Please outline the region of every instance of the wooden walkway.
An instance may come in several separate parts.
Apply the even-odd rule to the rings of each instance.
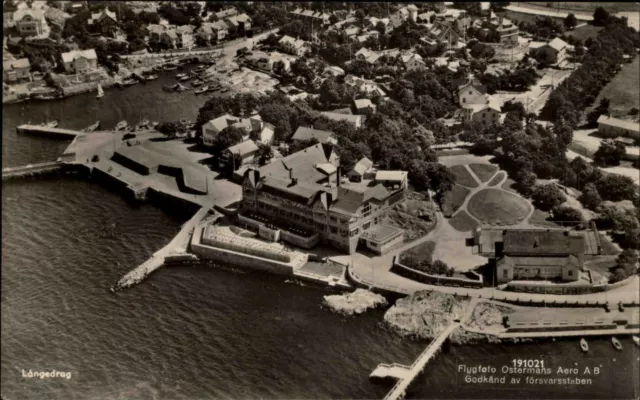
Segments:
[[[20,134],[29,134],[52,137],[67,138],[71,139],[83,134],[85,133],[81,131],[65,129],[36,125],[25,124],[17,127],[17,132]]]

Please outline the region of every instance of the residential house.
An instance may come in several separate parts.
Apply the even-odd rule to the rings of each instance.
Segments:
[[[426,65],[422,58],[419,54],[411,52],[406,52],[401,56],[403,64],[408,71],[413,70],[422,69],[426,68]]]
[[[227,37],[228,33],[228,28],[227,24],[223,21],[217,21],[212,23],[208,22],[202,24],[196,31],[196,35],[206,42],[219,42],[223,40]]]
[[[378,60],[383,54],[380,52],[373,51],[363,47],[357,53],[356,51],[355,57],[359,59],[363,60],[370,64],[375,64]]]
[[[377,31],[369,31],[371,32],[367,32],[362,35],[356,37],[356,39],[359,43],[363,43],[367,41],[370,38],[376,38],[376,40],[379,36],[379,32]]]
[[[295,132],[291,139],[294,142],[302,142],[314,139],[318,140],[319,143],[325,143],[337,144],[338,142],[337,138],[333,132],[320,130],[315,129],[301,126]]]
[[[3,61],[3,82],[10,83],[14,83],[28,81],[32,80],[30,72],[30,64],[28,58],[22,58],[20,59]]]
[[[404,171],[376,171],[374,179],[375,183],[382,185],[388,189],[395,190],[406,190],[408,186],[408,172]]]
[[[360,31],[360,30],[357,26],[351,25],[348,26],[348,27],[344,29],[344,32],[347,37],[351,39],[353,39],[357,36]]]
[[[429,31],[426,36],[420,39],[423,43],[433,48],[434,48],[439,44],[445,44],[449,49],[456,47],[459,39],[459,35],[453,28],[450,23],[439,22],[435,22]]]
[[[75,50],[70,52],[62,53],[61,56],[66,73],[74,73],[78,74],[97,69],[97,56],[94,49],[87,50]]]
[[[307,23],[315,23],[320,24],[317,26],[322,26],[330,24],[330,14],[323,12],[315,12],[312,10],[307,10],[300,8],[296,8],[291,14],[301,20]]]
[[[418,8],[414,5],[412,4],[405,7],[402,7],[398,12],[398,14],[403,21],[408,19],[416,23],[418,14]]]
[[[17,9],[13,14],[13,22],[18,31],[21,36],[37,36],[42,35],[46,32],[48,28],[43,11],[29,8]]]
[[[178,47],[178,43],[179,39],[176,30],[172,28],[173,29],[167,29],[162,33],[160,37],[162,42],[166,43],[169,48],[174,49]]]
[[[353,99],[351,106],[351,110],[354,115],[361,115],[366,116],[371,113],[375,113],[377,107],[369,99],[363,98],[365,99]]]
[[[481,229],[474,232],[474,239],[479,248],[480,253],[489,254],[496,267],[496,283],[500,284],[509,282],[513,280],[557,280],[568,282],[579,280],[583,268],[584,256],[587,249],[584,233],[560,229]]]
[[[598,132],[602,135],[608,137],[627,137],[640,140],[640,124],[637,122],[614,118],[607,115],[602,115],[597,119],[598,127]]]
[[[278,230],[282,240],[307,249],[321,242],[350,254],[355,253],[358,245],[363,245],[380,254],[403,242],[403,229],[383,225],[384,214],[393,206],[404,199],[404,190],[390,191],[382,185],[369,186],[352,183],[342,183],[339,159],[330,145],[317,144],[273,162],[258,169],[249,170],[244,174],[242,207],[239,216],[240,221],[255,228],[263,227]]]
[[[431,24],[431,20],[432,16],[435,20],[435,15],[437,14],[433,11],[428,11],[417,16],[417,22],[419,23],[426,24]]]
[[[98,32],[106,37],[111,37],[116,38],[120,32],[119,27],[116,15],[116,13],[111,11],[107,8],[97,13],[92,13],[91,17],[87,22],[93,31]]]
[[[484,103],[467,104],[462,106],[462,116],[465,121],[472,121],[485,126],[496,125],[500,123],[500,118],[501,108],[499,102],[494,98],[484,94]]]
[[[238,10],[234,7],[230,7],[215,14],[219,21],[220,20],[224,20],[225,18],[232,17],[238,15]]]
[[[329,66],[325,68],[324,73],[327,74],[334,76],[340,76],[345,74],[344,68],[343,70],[342,68],[335,66]]]
[[[519,31],[518,26],[514,24],[509,20],[505,18],[500,18],[498,25],[496,28],[496,30],[500,36],[500,44],[507,46],[518,46]]]
[[[213,146],[215,142],[215,137],[223,130],[228,127],[233,126],[244,130],[245,134],[242,140],[248,140],[252,135],[261,142],[265,144],[270,144],[273,138],[274,127],[270,124],[264,123],[259,115],[254,115],[248,118],[242,118],[226,114],[204,123],[202,129],[203,134],[202,138],[204,146]]]
[[[246,34],[251,31],[252,24],[251,26],[252,19],[246,14],[245,13],[235,16],[231,16],[224,19],[228,26],[232,27],[242,34]]]
[[[357,77],[353,75],[347,75],[344,80],[345,84],[358,87],[359,90],[368,94],[372,96],[386,97],[386,93],[381,89],[379,85],[374,82],[361,78]]]
[[[391,32],[393,29],[393,25],[391,24],[391,20],[388,18],[384,18],[380,19],[375,17],[369,17],[366,21],[368,29],[371,30],[375,30],[377,31],[379,23],[380,25],[381,23],[383,27],[384,25],[384,30],[383,34],[387,34]]]
[[[233,170],[236,170],[244,164],[252,163],[255,155],[259,149],[253,140],[246,140],[224,150],[221,154],[220,161],[220,166],[224,167],[229,165],[233,165]]]
[[[346,122],[352,125],[356,129],[362,128],[364,121],[364,116],[361,115],[345,114],[334,112],[321,112],[322,115],[331,120],[335,121]]]
[[[355,165],[353,169],[347,173],[349,180],[353,182],[362,182],[363,179],[366,179],[366,174],[373,170],[373,162],[364,156],[363,158],[358,161]]]
[[[476,104],[482,104],[486,103],[485,95],[487,94],[487,90],[485,86],[475,81],[470,81],[458,87],[458,93],[459,105],[464,107],[465,105]]]
[[[555,38],[548,43],[532,42],[529,45],[530,54],[540,62],[549,65],[557,65],[562,63],[566,58],[566,52],[569,47],[568,44],[559,38]]]
[[[181,48],[190,48],[194,47],[194,26],[190,25],[184,25],[176,28],[176,33],[178,37],[177,45]]]
[[[309,49],[308,43],[303,40],[299,39],[295,39],[289,36],[285,35],[279,40],[279,43],[284,52],[300,56],[304,56]]]

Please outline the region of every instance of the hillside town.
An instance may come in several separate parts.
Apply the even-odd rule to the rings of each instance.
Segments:
[[[640,35],[636,21],[598,6],[589,15],[522,9],[512,3],[446,2],[401,3],[124,1],[4,1],[3,103],[66,101],[74,95],[96,104],[96,124],[81,131],[67,128],[64,120],[17,126],[20,134],[60,135],[74,139],[56,163],[115,183],[136,201],[171,198],[185,208],[199,209],[169,244],[111,287],[114,292],[141,281],[165,264],[204,261],[267,271],[346,290],[360,288],[397,297],[426,291],[471,298],[529,307],[592,307],[603,313],[588,327],[591,335],[638,334],[640,218]],[[113,128],[100,126],[100,109],[113,93],[134,93],[160,79],[159,92],[179,103],[200,100],[195,120],[139,116],[140,123],[122,120]],[[521,309],[486,332],[509,338],[558,332],[578,337],[585,322],[565,311],[545,329]],[[458,327],[473,331],[466,323],[474,313],[457,311],[443,340]],[[415,378],[415,365],[399,372],[382,364],[379,370],[403,382]]]

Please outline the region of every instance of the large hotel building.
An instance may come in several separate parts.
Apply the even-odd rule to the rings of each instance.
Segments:
[[[349,182],[341,177],[338,157],[328,145],[317,144],[259,168],[247,170],[244,175],[243,186],[243,202],[239,217],[240,223],[257,230],[261,236],[276,240],[282,240],[308,249],[321,242],[351,254],[360,246],[376,253],[381,254],[403,242],[403,229],[382,224],[388,209],[403,200],[407,184],[407,173],[402,171],[384,171],[384,180],[371,179],[356,183]]]

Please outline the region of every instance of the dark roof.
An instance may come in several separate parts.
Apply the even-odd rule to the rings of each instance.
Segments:
[[[274,177],[265,177],[261,184],[260,190],[274,195],[305,204],[310,205],[316,194],[323,189],[323,187],[314,183],[300,182],[300,181],[294,185],[291,185],[291,180]]]
[[[361,189],[357,186],[353,185],[345,185],[338,188],[338,199],[331,205],[331,210],[336,211],[350,213],[354,213],[366,202],[373,199],[381,201],[388,197],[389,193],[383,185],[377,185],[373,187],[368,187]]]
[[[321,142],[305,149],[278,160],[272,162],[260,168],[260,172],[261,176],[278,178],[286,180],[289,180],[289,169],[292,169],[293,175],[300,182],[306,182],[315,183],[327,176],[315,167],[315,165],[329,162],[327,154]]]
[[[504,243],[503,252],[506,255],[516,255],[520,254],[535,255],[563,255],[584,253],[584,237],[571,235],[568,230],[544,230],[540,229],[526,230],[513,229],[504,231],[503,238]]]
[[[309,140],[313,138],[317,139],[321,143],[325,143],[334,135],[333,132],[315,129],[301,126],[296,131],[292,137],[292,140],[298,140],[300,141]]]
[[[577,257],[570,255],[565,256],[546,256],[542,257],[534,256],[521,256],[519,257],[505,256],[498,260],[499,265],[505,264],[514,267],[518,267],[525,268],[529,267],[533,268],[540,267],[545,267],[560,266],[558,267],[571,266],[580,267],[580,263]]]

